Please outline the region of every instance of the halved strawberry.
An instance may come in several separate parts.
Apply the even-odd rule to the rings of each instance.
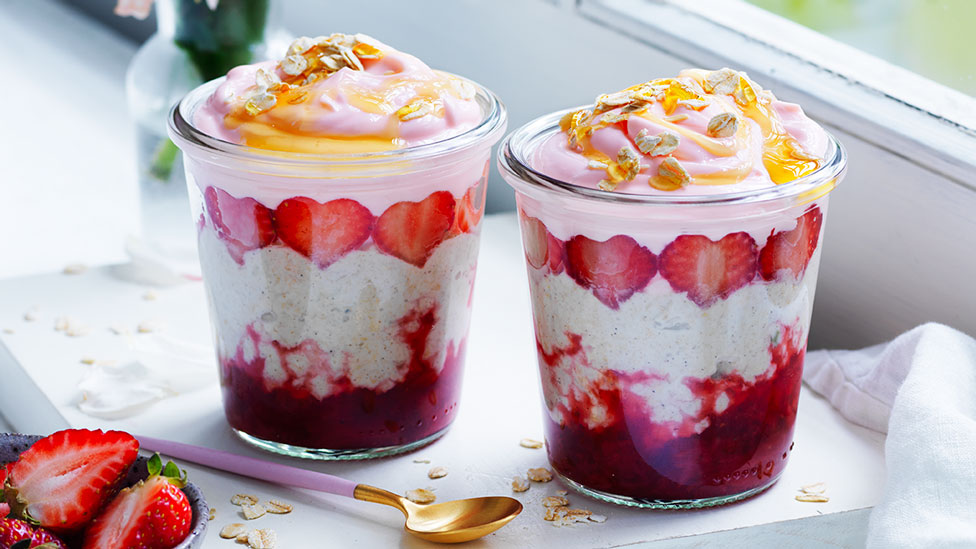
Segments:
[[[354,200],[348,199],[336,199],[323,204],[307,197],[295,197],[283,201],[274,211],[274,225],[279,238],[291,248],[314,261],[319,267],[324,269],[351,251],[361,246],[369,237],[374,225],[374,217],[369,210]]]
[[[149,478],[121,491],[94,521],[84,534],[83,549],[125,548],[130,549],[169,549],[181,543],[190,532],[192,525],[192,509],[186,496],[181,490],[187,479],[171,461],[163,469],[160,457],[157,453],[149,462]]]
[[[448,237],[455,217],[455,199],[449,191],[437,191],[420,202],[399,202],[389,207],[378,219],[373,232],[373,240],[381,250],[418,267],[423,267],[435,248]]]
[[[25,521],[11,518],[0,518],[0,549],[26,549],[44,546],[44,549],[67,549],[67,545],[57,536],[42,528],[36,528]]]
[[[616,235],[603,242],[593,240],[578,234],[566,242],[566,269],[569,275],[585,288],[591,288],[597,298],[611,308],[616,309],[636,292],[642,290],[656,274],[657,268],[655,255],[632,238],[624,235]]]
[[[8,474],[4,489],[5,498],[10,505],[13,516],[58,532],[68,532],[79,529],[89,522],[115,490],[118,484],[137,457],[138,443],[130,434],[117,431],[66,430],[57,432],[36,442],[20,456],[19,461],[7,466]]]
[[[239,264],[243,264],[243,254],[247,251],[270,245],[275,239],[271,210],[250,197],[236,198],[224,191],[215,187],[208,187],[204,192],[205,208],[219,236],[227,242],[232,256]]]
[[[455,224],[458,233],[462,233],[471,232],[479,223],[484,213],[486,185],[479,183],[469,188],[461,199],[457,201],[457,208]]]
[[[813,206],[808,211],[798,218],[796,227],[789,231],[782,231],[771,235],[760,253],[759,260],[759,268],[763,279],[769,281],[790,274],[797,279],[802,276],[817,246],[823,219],[822,213],[817,206]]]
[[[753,238],[746,232],[730,233],[717,242],[701,235],[683,235],[678,237],[663,250],[660,257],[660,267],[662,275],[676,292],[686,292],[689,298],[701,307],[708,307],[720,298],[725,299],[736,290],[752,281],[756,272],[757,247]]]

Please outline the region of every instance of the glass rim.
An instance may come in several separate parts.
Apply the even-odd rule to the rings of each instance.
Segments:
[[[217,158],[232,159],[236,162],[243,160],[263,164],[295,167],[352,166],[370,167],[408,160],[430,159],[440,157],[468,149],[475,145],[487,141],[494,143],[491,139],[506,128],[507,113],[503,103],[492,91],[469,79],[443,71],[438,71],[469,83],[475,87],[477,100],[482,107],[483,118],[477,125],[463,132],[435,141],[393,150],[357,153],[305,153],[262,149],[223,140],[204,133],[189,121],[195,111],[227,77],[221,77],[201,84],[189,92],[172,107],[168,121],[169,135],[179,144],[189,146]]]
[[[847,167],[847,153],[842,143],[832,134],[826,130],[829,147],[824,165],[809,174],[789,182],[769,187],[744,191],[697,195],[653,195],[607,191],[581,186],[549,176],[531,167],[525,156],[534,152],[535,148],[529,146],[541,144],[542,137],[547,137],[557,128],[561,119],[568,113],[594,106],[586,105],[554,112],[537,118],[510,133],[498,148],[497,159],[500,170],[512,186],[519,192],[536,189],[558,193],[563,196],[623,204],[667,205],[680,206],[725,205],[766,202],[795,197],[822,190],[818,197],[831,191],[839,182]],[[832,182],[828,189],[820,189]],[[515,179],[520,185],[513,182],[511,178]]]

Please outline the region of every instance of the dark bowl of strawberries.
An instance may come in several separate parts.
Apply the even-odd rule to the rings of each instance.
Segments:
[[[210,511],[200,489],[186,482],[186,474],[171,462],[164,465],[159,456],[139,457],[137,440],[129,434],[117,431],[65,430],[46,437],[0,433],[0,549],[116,549],[129,548],[152,549],[189,549],[202,547]]]

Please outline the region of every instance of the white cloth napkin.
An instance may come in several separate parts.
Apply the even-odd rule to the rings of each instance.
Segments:
[[[869,521],[868,547],[888,548],[903,547],[976,548],[976,340],[947,326],[931,323],[917,327],[888,343],[854,351],[813,351],[807,355],[804,378],[810,387],[824,396],[850,421],[888,434],[885,448],[887,476],[883,499],[873,510]]]

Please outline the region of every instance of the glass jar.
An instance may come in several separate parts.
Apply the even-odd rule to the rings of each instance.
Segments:
[[[291,37],[278,27],[278,10],[271,0],[221,0],[215,10],[210,10],[205,2],[194,0],[155,0],[157,32],[137,51],[128,68],[126,82],[128,109],[135,126],[142,237],[150,249],[177,263],[196,261],[195,232],[187,217],[188,200],[182,160],[179,150],[166,135],[167,117],[173,105],[188,92],[205,81],[221,76],[238,64],[279,57],[287,47]]]
[[[552,467],[569,485],[586,494],[612,503],[651,508],[699,508],[737,501],[768,488],[783,471],[790,453],[829,193],[844,176],[847,154],[832,137],[824,165],[808,176],[775,187],[726,194],[665,196],[629,194],[578,187],[533,170],[531,160],[538,146],[557,131],[565,111],[539,118],[512,133],[499,150],[499,165],[504,178],[515,189],[528,274],[543,395],[547,450]],[[684,273],[706,270],[712,279],[737,280],[721,293],[688,281]],[[780,251],[803,245],[800,261],[777,261]],[[682,249],[702,250],[710,263],[689,262]],[[733,258],[724,255],[729,248],[737,251]]]
[[[473,83],[483,119],[475,128],[444,140],[385,152],[345,154],[315,154],[269,151],[214,139],[193,126],[194,114],[221,82],[216,80],[191,92],[173,112],[169,133],[184,153],[193,219],[197,221],[200,261],[213,326],[226,416],[231,427],[247,442],[273,452],[311,459],[362,459],[396,454],[422,446],[443,435],[457,413],[491,148],[506,127],[505,109],[491,92]]]

